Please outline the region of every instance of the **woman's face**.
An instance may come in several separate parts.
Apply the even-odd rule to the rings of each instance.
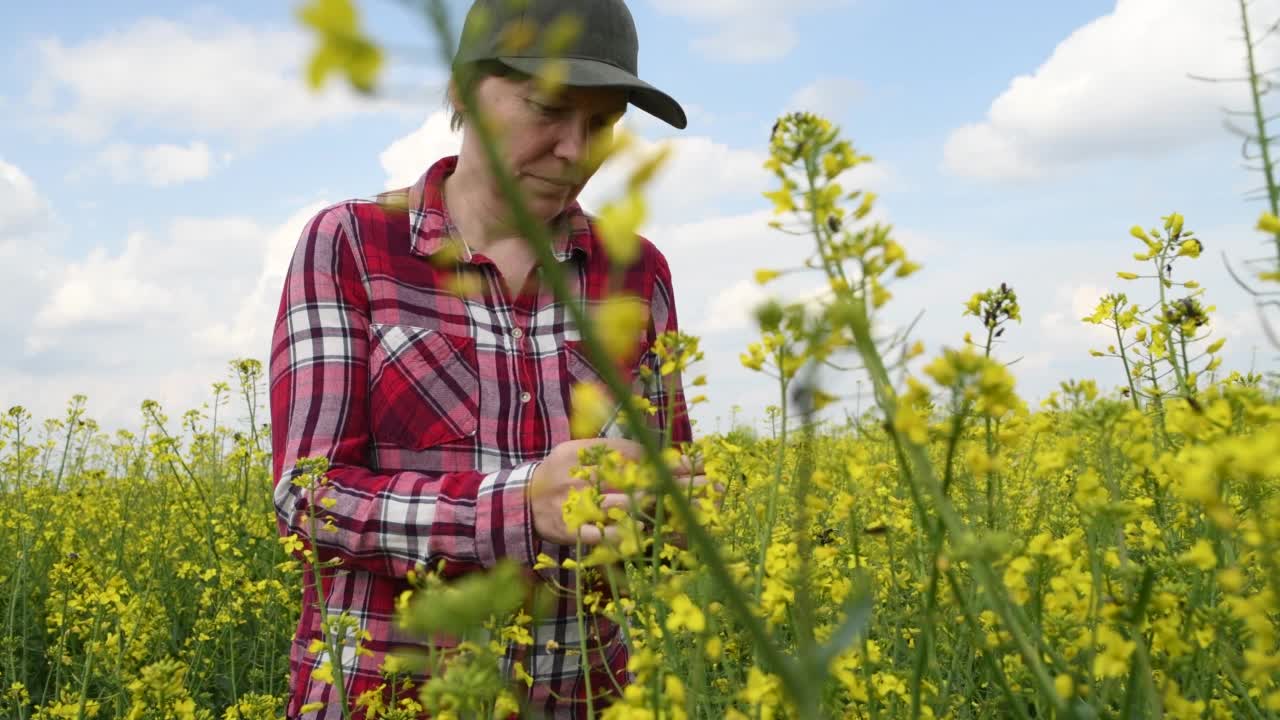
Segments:
[[[516,181],[531,212],[544,221],[552,219],[574,200],[598,167],[588,158],[592,139],[602,134],[607,138],[628,106],[626,92],[613,88],[564,88],[558,96],[543,95],[532,80],[488,76],[477,87],[478,100],[498,135],[500,153],[507,170]],[[482,150],[477,140],[475,150]]]

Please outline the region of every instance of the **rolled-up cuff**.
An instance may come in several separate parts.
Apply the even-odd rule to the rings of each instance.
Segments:
[[[489,474],[484,477],[477,495],[475,548],[479,560],[484,567],[493,567],[500,559],[507,558],[529,568],[536,562],[538,544],[536,540],[527,489],[540,462],[530,462]]]

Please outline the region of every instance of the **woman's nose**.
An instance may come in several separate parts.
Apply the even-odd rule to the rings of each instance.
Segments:
[[[589,127],[585,120],[574,119],[567,122],[562,126],[556,147],[556,154],[566,161],[576,166],[582,162],[585,157],[590,140],[590,134]]]

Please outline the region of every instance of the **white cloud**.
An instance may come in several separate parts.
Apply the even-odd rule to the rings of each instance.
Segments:
[[[1238,5],[1211,0],[1118,0],[1114,11],[1072,32],[1032,74],[1017,76],[990,106],[986,120],[953,130],[946,143],[943,162],[952,173],[1000,181],[1040,177],[1077,164],[1118,155],[1153,154],[1219,135],[1222,107],[1242,107],[1247,97],[1240,83],[1205,83],[1187,76],[1239,77],[1244,69]],[[1266,42],[1259,46],[1261,67],[1273,67],[1280,58],[1280,45]],[[1280,2],[1266,0],[1250,7],[1255,19],[1276,17]]]
[[[966,126],[951,133],[944,149],[945,164],[950,171],[964,176],[995,180],[1022,180],[1033,179],[1040,175],[1043,169],[1040,163],[1026,156],[1029,151],[1021,149],[1012,137],[1017,131],[1011,130],[1004,134],[990,123]]]
[[[699,326],[700,332],[711,333],[729,330],[739,330],[753,327],[753,311],[772,295],[752,280],[744,279],[718,292],[709,301],[706,316]]]
[[[719,28],[711,34],[694,40],[694,47],[705,56],[722,61],[741,63],[762,63],[781,59],[794,48],[798,40],[798,34],[794,26],[785,23],[775,25],[765,18],[737,17],[729,24]]]
[[[137,155],[141,168],[142,175],[150,185],[160,187],[209,177],[214,160],[206,143],[196,141],[185,147],[167,144],[145,147],[138,150]]]
[[[28,342],[37,351],[72,342],[103,325],[150,330],[162,328],[165,333],[184,335],[222,315],[246,290],[245,268],[256,271],[261,259],[262,239],[269,234],[255,222],[241,218],[177,218],[172,220],[165,231],[156,235],[139,232],[128,235],[123,248],[114,254],[99,245],[81,260],[68,263],[61,268],[59,282],[46,293],[47,301],[36,311],[35,328]]]
[[[207,17],[185,23],[149,17],[74,45],[57,38],[45,38],[37,44],[38,70],[28,98],[47,122],[81,140],[98,141],[122,126],[190,130],[206,133],[224,133],[247,138],[269,131],[298,131],[339,116],[387,109],[387,102],[359,99],[343,85],[315,95],[307,88],[300,69],[309,54],[310,40],[299,31],[262,29]]]
[[[133,234],[127,240],[123,252],[114,257],[97,247],[83,261],[65,266],[60,273],[60,282],[37,312],[34,321],[37,331],[28,337],[28,349],[37,353],[55,344],[57,334],[84,326],[126,323],[158,311],[164,313],[176,310],[173,294],[161,284],[165,278],[156,276],[145,267],[155,247],[141,235]]]
[[[768,155],[762,151],[735,148],[705,135],[687,135],[655,140],[637,134],[632,149],[606,163],[588,183],[578,200],[588,212],[595,212],[608,201],[622,196],[628,175],[639,159],[650,155],[664,145],[670,147],[670,156],[647,190],[650,222],[642,229],[726,216],[725,203],[746,203],[750,207],[761,207],[760,194],[777,183],[763,165]],[[431,114],[421,126],[409,134],[394,141],[377,156],[386,176],[385,189],[394,189],[413,184],[436,159],[459,152],[462,136],[449,128],[448,115],[442,111]],[[893,184],[894,177],[888,167],[879,163],[868,163],[843,174],[838,180],[848,189],[859,187],[880,191]],[[629,122],[626,128],[634,133],[637,127]]]
[[[633,131],[651,137],[656,136],[663,137],[684,132],[703,132],[719,123],[722,118],[701,104],[676,97],[686,114],[688,125],[685,130],[679,130],[642,110],[634,107],[628,108],[622,122],[627,127]]]
[[[835,77],[823,77],[815,80],[795,92],[788,101],[786,106],[789,111],[801,111],[814,113],[835,121],[839,120],[863,91],[861,84],[851,78]]]
[[[795,18],[800,15],[827,10],[849,4],[849,0],[754,0],[748,3],[737,0],[653,0],[660,12],[708,25],[710,33],[694,39],[694,47],[702,54],[718,61],[741,63],[756,63],[778,60],[786,56],[796,45],[798,38]]]
[[[432,163],[445,156],[457,154],[461,146],[462,136],[460,132],[456,133],[450,128],[450,115],[444,111],[436,111],[429,116],[421,127],[408,135],[396,140],[379,154],[379,162],[387,175],[385,189],[397,189],[411,185],[419,179]]]
[[[226,377],[226,362],[241,356],[266,360],[282,281],[291,254],[306,220],[322,205],[314,202],[278,223],[261,223],[248,218],[177,217],[160,231],[131,233],[117,251],[98,246],[79,259],[53,263],[41,282],[42,287],[23,301],[38,299],[30,323],[19,330],[23,350],[0,361],[0,373],[22,378],[21,395],[12,400],[37,406],[43,416],[56,411],[74,392],[88,393],[96,417],[110,426],[136,422],[138,402],[149,396],[178,411],[194,407],[207,399],[209,383]],[[31,388],[47,388],[48,394],[32,395]]]
[[[1218,335],[1237,340],[1260,340],[1259,319],[1255,312],[1245,309],[1240,309],[1229,313],[1219,312],[1210,314],[1210,324]]]
[[[655,223],[667,224],[716,216],[725,210],[719,205],[726,201],[749,199],[753,205],[761,202],[759,193],[769,188],[769,176],[763,166],[766,156],[760,152],[733,148],[705,136],[682,136],[659,142],[639,138],[633,151],[610,160],[590,181],[580,197],[583,208],[595,212],[607,201],[621,196],[628,175],[638,158],[648,156],[664,143],[672,148],[669,159],[648,189],[649,214]]]
[[[167,144],[139,146],[121,142],[113,143],[99,151],[92,163],[73,173],[70,179],[77,180],[103,171],[116,183],[143,183],[156,188],[182,184],[208,178],[215,168],[226,163],[229,157],[215,158],[206,142],[194,141],[186,146]]]
[[[56,218],[47,201],[30,178],[18,167],[0,159],[0,309],[0,336],[20,340],[30,323],[30,304],[48,285],[54,263],[50,254],[49,241],[56,229]]]
[[[6,162],[0,157],[0,244],[47,224],[51,218],[51,211],[46,200],[41,196],[32,180],[18,167]]]
[[[1045,345],[1061,350],[1070,349],[1080,350],[1099,349],[1115,342],[1113,331],[1104,326],[1085,323],[1081,319],[1094,313],[1101,299],[1114,290],[1094,284],[1093,272],[1081,272],[1084,268],[1071,268],[1074,272],[1068,281],[1058,285],[1053,290],[1053,300],[1051,306],[1039,314],[1038,329]]]
[[[0,411],[18,403],[30,406],[33,401],[39,402],[40,398],[25,379],[16,377],[21,360],[19,347],[32,322],[31,307],[35,298],[39,298],[54,280],[56,263],[50,253],[50,241],[59,229],[56,216],[36,185],[21,168],[0,159],[0,336],[10,339],[6,354],[0,357]]]
[[[270,231],[263,249],[264,257],[251,293],[247,293],[237,307],[226,315],[230,319],[216,318],[196,331],[195,336],[200,345],[209,351],[227,357],[265,357],[284,279],[301,232],[309,220],[324,207],[324,203],[317,202],[300,209]]]

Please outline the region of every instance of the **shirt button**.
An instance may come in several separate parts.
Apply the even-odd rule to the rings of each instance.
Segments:
[[[526,391],[521,393],[520,400],[522,403],[526,403],[530,401],[532,397],[529,392]]]
[[[521,328],[517,327],[512,330],[512,336],[516,339],[521,339],[524,334]]]

